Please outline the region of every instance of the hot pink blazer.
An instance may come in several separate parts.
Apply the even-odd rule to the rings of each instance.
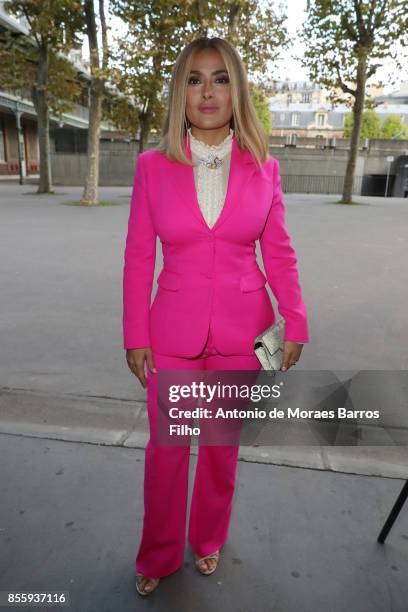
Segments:
[[[124,258],[123,279],[123,326],[124,348],[151,347],[153,351],[173,356],[194,357],[204,348],[210,324],[216,348],[224,355],[254,355],[254,338],[277,319],[265,285],[267,281],[277,301],[278,310],[285,320],[285,340],[303,343],[310,341],[306,306],[302,298],[296,263],[297,257],[285,225],[285,214],[278,160],[270,156],[259,169],[247,150],[241,151],[233,135],[228,189],[223,209],[215,225],[210,229],[203,216],[197,198],[192,167],[170,160],[162,153],[150,149],[139,155],[134,178]],[[163,253],[163,267],[157,279],[158,288],[151,306],[151,297],[155,266],[157,235],[161,241]],[[259,239],[266,278],[256,260],[255,241]],[[190,140],[185,137],[186,153],[191,160]]]

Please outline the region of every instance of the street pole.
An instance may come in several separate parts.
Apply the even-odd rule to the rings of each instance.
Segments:
[[[386,182],[385,191],[384,197],[387,197],[388,193],[388,189],[390,172],[391,164],[394,160],[394,156],[390,155],[386,157],[388,158],[387,159],[388,165]]]
[[[387,197],[388,188],[389,178],[391,163],[392,162],[388,162],[387,176],[386,181],[385,193],[385,197]]]
[[[19,174],[19,184],[22,185],[24,184],[24,177],[25,173],[23,167],[25,158],[24,145],[24,137],[21,122],[21,116],[22,114],[18,107],[18,102],[16,102],[16,106],[15,115],[16,119],[17,139],[18,152]]]

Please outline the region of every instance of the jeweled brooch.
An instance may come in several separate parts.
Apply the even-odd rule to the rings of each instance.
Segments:
[[[207,158],[198,158],[199,163],[211,169],[215,169],[220,167],[222,165],[223,161],[222,159],[217,156],[210,156]]]

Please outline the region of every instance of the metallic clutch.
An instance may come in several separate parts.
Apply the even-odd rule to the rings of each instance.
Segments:
[[[280,316],[274,323],[255,338],[254,345],[255,352],[262,366],[263,370],[267,370],[271,371],[271,375],[280,369],[282,364],[284,343],[284,330],[285,320]]]

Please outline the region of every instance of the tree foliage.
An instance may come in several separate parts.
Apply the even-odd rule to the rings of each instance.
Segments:
[[[250,89],[252,101],[253,101],[257,114],[263,126],[265,133],[269,136],[272,132],[272,115],[270,110],[268,101],[266,96],[262,89],[257,85],[251,85]]]
[[[408,3],[404,0],[307,0],[307,18],[300,32],[300,38],[305,46],[304,56],[298,58],[307,69],[311,80],[324,86],[329,90],[332,103],[345,103],[352,106],[353,122],[350,145],[350,151],[345,174],[342,199],[342,203],[351,203],[361,127],[364,109],[372,101],[365,98],[367,83],[376,76],[380,65],[387,59],[391,59],[395,67],[401,69],[403,61],[401,49],[405,50],[408,40],[407,20],[408,16]],[[376,85],[384,84],[377,80]]]
[[[379,115],[374,110],[370,109],[363,113],[360,137],[362,138],[377,139],[390,139],[395,137],[398,139],[403,139],[408,137],[408,128],[403,122],[399,115],[393,114],[387,115],[382,123]],[[354,120],[352,113],[348,113],[345,118],[344,131],[343,136],[347,138],[351,136]]]
[[[408,127],[403,121],[399,115],[393,113],[388,115],[384,120],[381,129],[381,137],[385,139],[389,139],[393,138],[398,139],[408,139]]]
[[[408,6],[406,0],[308,0],[307,19],[299,34],[300,38],[305,45],[305,53],[298,59],[307,70],[312,80],[323,85],[331,91],[330,99],[335,103],[352,104],[357,92],[357,76],[359,60],[363,55],[366,62],[365,70],[366,84],[371,80],[369,84],[384,85],[382,81],[373,79],[384,60],[392,60],[394,69],[402,70],[406,57],[400,52],[408,45]]]
[[[44,92],[50,112],[59,118],[64,113],[71,109],[81,90],[77,77],[77,71],[69,60],[64,55],[75,45],[80,43],[79,35],[84,26],[81,4],[78,0],[8,0],[3,4],[6,11],[18,18],[24,17],[28,22],[29,36],[17,35],[10,30],[6,31],[0,44],[0,86],[17,92],[28,89],[34,99],[39,88]],[[44,52],[46,50],[48,75],[47,84],[39,83],[38,74]]]
[[[381,123],[380,118],[374,110],[370,109],[364,112],[362,118],[362,122],[360,134],[360,138],[366,138],[373,139],[381,137]],[[343,137],[349,138],[352,133],[354,121],[353,113],[348,113],[345,118]]]
[[[150,0],[136,3],[131,0],[111,0],[111,12],[125,21],[127,36],[116,39],[114,59],[114,81],[119,90],[132,102],[128,104],[119,96],[113,101],[110,119],[117,117],[117,125],[134,134],[139,129],[159,131],[163,119],[167,86],[173,66],[180,51],[187,43],[201,35],[218,36],[225,38],[235,45],[254,81],[263,89],[269,75],[269,62],[278,58],[281,51],[287,44],[287,32],[284,24],[285,14],[275,10],[271,4],[250,0],[230,0],[223,2],[195,0],[181,0],[176,3],[159,0]]]

